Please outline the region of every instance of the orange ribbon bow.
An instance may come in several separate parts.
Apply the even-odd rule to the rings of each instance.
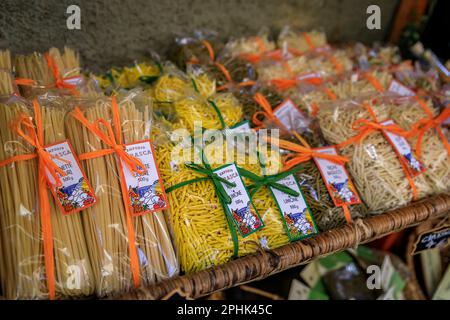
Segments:
[[[115,130],[115,134],[109,122],[104,119],[98,119],[91,123],[83,114],[81,110],[77,108],[72,112],[72,116],[82,123],[85,127],[111,148],[86,153],[79,155],[79,160],[87,160],[114,153],[122,160],[133,175],[145,173],[146,169],[142,162],[137,158],[128,154],[125,150],[125,146],[122,142],[122,131],[121,127],[119,109],[116,98],[112,96],[112,119]],[[126,221],[129,240],[128,242],[130,258],[130,262],[133,280],[136,288],[140,286],[139,271],[140,273],[139,260],[136,245],[136,238],[131,215],[127,188],[124,183],[120,183],[126,215]],[[125,181],[122,171],[120,169],[120,177],[121,181]]]
[[[53,178],[57,186],[61,185],[60,176],[66,176],[65,172],[52,160],[56,159],[69,164],[69,161],[53,155],[46,151],[43,145],[44,141],[42,121],[39,103],[37,100],[33,100],[33,106],[36,126],[34,126],[30,118],[24,114],[20,114],[18,118],[13,124],[13,130],[26,141],[35,148],[36,152],[32,154],[26,154],[13,157],[0,162],[0,166],[4,166],[15,162],[29,160],[36,158],[38,159],[38,186],[39,208],[41,219],[41,223],[43,238],[43,244],[45,268],[49,293],[49,299],[55,299],[55,283],[54,262],[53,241],[49,201],[47,191],[48,173]],[[25,129],[25,132],[22,128],[22,125]]]
[[[260,93],[256,93],[254,96],[254,100],[262,107],[263,111],[258,111],[254,113],[252,117],[252,121],[255,125],[256,126],[256,130],[260,129],[264,127],[264,122],[257,117],[259,116],[263,116],[261,117],[266,118],[270,121],[274,123],[281,128],[285,129],[284,125],[283,125],[275,115],[270,104],[266,98]]]
[[[361,119],[356,120],[352,125],[352,129],[358,132],[356,135],[337,145],[338,148],[342,148],[351,144],[356,143],[360,143],[369,135],[374,132],[378,131],[385,132],[389,132],[407,138],[410,134],[410,133],[402,129],[396,124],[384,125],[380,124],[377,119],[376,115],[372,108],[368,103],[364,102],[363,105],[366,108],[373,120]],[[413,193],[413,198],[415,201],[418,197],[418,193],[413,178],[409,172],[401,158],[396,151],[397,155],[399,156],[399,160],[407,178]]]
[[[316,76],[303,78],[300,76],[296,77],[288,78],[278,78],[270,80],[270,83],[274,85],[278,90],[283,91],[291,88],[301,83],[305,83],[317,86],[323,83],[324,80],[320,77],[314,77]]]
[[[418,121],[414,126],[410,132],[410,135],[413,136],[417,135],[417,140],[415,149],[416,153],[419,158],[421,157],[423,137],[427,131],[435,128],[444,146],[450,155],[450,145],[440,126],[444,121],[450,117],[450,108],[446,107],[441,113],[441,114],[434,118],[430,117],[431,118],[425,118]]]

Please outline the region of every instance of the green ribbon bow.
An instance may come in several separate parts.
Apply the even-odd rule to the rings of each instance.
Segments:
[[[143,75],[138,78],[139,80],[140,81],[147,84],[153,84],[157,79],[158,81],[159,76],[153,76],[147,75]]]
[[[187,185],[198,182],[208,180],[212,181],[217,195],[224,211],[229,228],[231,233],[233,244],[233,257],[237,257],[239,249],[238,236],[231,219],[231,215],[229,211],[228,205],[232,201],[230,197],[227,193],[223,185],[224,184],[230,187],[236,187],[236,184],[225,179],[217,175],[213,170],[207,160],[204,154],[203,150],[201,150],[201,157],[203,165],[192,163],[186,163],[185,166],[190,169],[201,174],[205,175],[205,177],[201,177],[188,180],[174,185],[166,189],[167,193]]]
[[[288,187],[277,182],[278,181],[298,171],[299,169],[298,167],[277,174],[271,175],[267,175],[259,176],[250,171],[240,167],[238,167],[238,171],[242,176],[247,178],[253,181],[254,183],[246,187],[250,190],[250,195],[253,196],[261,187],[266,186],[274,188],[291,196],[296,197],[300,195],[298,192]]]

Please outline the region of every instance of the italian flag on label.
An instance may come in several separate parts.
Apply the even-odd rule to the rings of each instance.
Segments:
[[[333,162],[329,160],[317,157],[314,160],[321,174],[322,178],[326,185],[330,196],[332,198],[334,205],[340,207],[340,206],[358,204],[361,202],[358,194],[350,178],[345,166]],[[326,154],[334,155],[338,154],[334,147],[315,148],[315,151]]]
[[[383,130],[383,133],[388,141],[394,149],[400,161],[411,177],[415,177],[421,174],[426,171],[424,166],[416,157],[413,152],[411,147],[408,142],[404,137],[395,134],[388,131]],[[383,125],[389,125],[394,124],[394,120],[387,120],[381,123]]]
[[[216,169],[214,171],[218,176],[237,185],[234,187],[230,187],[223,183],[222,184],[226,192],[231,199],[231,203],[227,205],[228,213],[233,221],[241,236],[245,237],[264,227],[264,224],[252,201],[240,175],[235,164],[229,164]]]
[[[62,185],[57,187],[56,182],[46,168],[47,181],[50,187],[50,189],[57,203],[63,214],[68,214],[80,211],[94,205],[97,201],[92,187],[87,179],[85,174],[82,169],[78,160],[75,155],[69,141],[63,141],[45,147],[45,150],[54,156],[59,158],[53,158],[53,162],[65,173],[64,177],[57,173]],[[61,161],[60,159],[65,159],[65,161]]]
[[[278,207],[288,236],[291,241],[302,239],[314,235],[318,233],[318,229],[311,213],[310,209],[305,200],[298,183],[293,174],[291,174],[282,179],[278,180],[277,183],[281,184],[299,193],[299,196],[292,196],[272,187],[269,187],[274,197]]]
[[[156,162],[154,154],[154,150],[149,140],[125,144],[125,151],[129,154],[139,159],[145,167],[146,172],[142,174],[136,173],[133,174],[124,163],[121,159],[121,166],[122,176],[121,183],[124,185],[129,198],[129,204],[132,215],[136,216],[167,209],[169,206],[165,191]]]

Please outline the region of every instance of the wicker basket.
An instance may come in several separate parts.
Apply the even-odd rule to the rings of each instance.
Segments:
[[[390,211],[380,215],[357,221],[353,224],[334,229],[311,238],[289,244],[271,251],[264,251],[237,259],[226,264],[211,268],[192,274],[178,277],[168,280],[115,297],[115,299],[159,299],[170,296],[174,291],[184,297],[193,299],[209,295],[218,291],[267,277],[278,272],[306,263],[318,257],[324,256],[380,238],[386,235],[444,215],[450,210],[450,195],[440,195],[435,197],[416,202],[406,207]],[[417,285],[417,281],[413,280],[407,285],[411,293],[407,298],[422,299],[423,295]]]

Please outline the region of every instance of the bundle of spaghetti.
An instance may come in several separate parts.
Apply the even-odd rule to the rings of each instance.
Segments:
[[[63,213],[51,194],[49,192],[49,199],[51,210],[51,220],[53,235],[55,267],[56,283],[56,290],[65,297],[89,296],[94,293],[94,275],[89,257],[87,244],[84,233],[81,215],[87,214],[83,212],[76,212],[68,215]],[[41,114],[43,126],[44,144],[49,145],[67,140],[64,123],[63,119],[67,116],[67,110],[61,97],[52,97],[48,99],[41,99]]]
[[[192,94],[181,99],[174,103],[174,108],[180,123],[188,130],[192,133],[194,132],[194,126],[195,122],[201,122],[201,126],[206,129],[222,129],[238,123],[242,118],[242,106],[232,93],[220,93],[213,96],[208,99],[204,98],[194,91]]]
[[[98,198],[98,205],[87,209],[83,215],[84,229],[95,278],[96,291],[99,296],[112,295],[129,290],[132,285],[131,253],[130,248],[136,247],[139,270],[139,281],[143,284],[150,284],[174,275],[178,272],[177,260],[169,238],[167,228],[162,213],[155,213],[134,217],[128,216],[125,207],[119,179],[119,167],[118,160],[115,154],[108,154],[90,159],[86,159],[83,163],[88,178],[95,184],[94,188]],[[147,98],[138,103],[137,97],[131,94],[121,100],[119,106],[120,120],[123,137],[127,143],[149,138],[150,130],[150,111]],[[109,148],[84,126],[73,117],[66,117],[66,126],[69,136],[73,142],[76,153],[83,153],[102,150]],[[99,98],[91,101],[85,101],[81,108],[83,114],[91,122],[100,119],[112,119],[113,115],[111,98]],[[135,236],[135,243],[130,243],[130,229]],[[75,101],[73,105],[80,105],[81,102]]]
[[[15,88],[13,80],[12,71],[11,55],[9,50],[3,50],[5,51],[0,50],[0,95],[10,95],[15,92]]]
[[[293,49],[296,53],[300,54],[310,50],[326,46],[327,42],[326,36],[324,32],[314,30],[306,32],[300,32],[286,26],[280,33],[277,40],[277,44],[280,49],[286,47],[289,49]]]
[[[243,238],[236,231],[232,222],[228,220],[215,189],[214,184],[210,179],[191,183],[169,191],[169,188],[196,178],[201,178],[205,176],[187,167],[183,162],[193,162],[195,152],[199,150],[189,148],[183,149],[182,145],[174,145],[168,142],[157,147],[158,163],[163,180],[168,191],[168,196],[170,207],[167,211],[167,218],[173,231],[174,243],[179,255],[181,270],[186,273],[190,273],[227,262],[232,259],[234,253],[240,256],[255,252],[259,246],[257,237],[255,233]],[[221,152],[224,148],[211,145],[211,147],[205,147],[204,154],[208,160],[219,156],[214,154],[219,148]],[[226,162],[222,152],[220,161],[211,161],[211,168],[217,168]],[[237,239],[233,241],[232,231]],[[238,245],[238,252],[234,251]]]
[[[20,86],[21,92],[23,96],[28,97],[36,96],[50,91],[57,90],[59,94],[78,94],[78,89],[82,87],[83,91],[87,94],[97,91],[93,82],[84,82],[81,74],[80,59],[78,53],[66,46],[62,54],[57,48],[52,48],[44,55],[35,52],[29,55],[18,55],[15,60],[15,65],[18,78],[25,79],[31,82]]]
[[[21,207],[14,203],[23,199],[36,199],[37,187],[35,181],[37,174],[36,160],[27,160],[25,166],[34,163],[35,172],[28,172],[30,177],[25,176],[26,172],[22,163],[13,164],[21,169],[22,179],[20,183],[29,188],[27,193],[21,193],[14,196],[6,192],[9,186],[5,186],[3,197],[3,203],[10,205],[3,212],[11,217],[5,218],[5,228],[10,231],[17,244],[4,244],[5,249],[15,255],[5,273],[5,280],[9,295],[15,290],[16,298],[46,298],[45,285],[40,284],[36,277],[45,279],[49,275],[43,274],[43,261],[39,251],[34,252],[30,250],[39,250],[42,246],[42,238],[39,231],[40,226],[38,217],[41,213],[32,206],[28,206],[27,200],[20,202]],[[92,294],[94,290],[93,276],[83,231],[81,218],[78,213],[64,215],[56,201],[49,191],[50,219],[54,252],[55,287],[57,296],[67,297],[88,296]],[[42,131],[44,139],[44,145],[54,144],[65,140],[64,125],[62,120],[66,113],[60,98],[54,97],[51,100],[41,100]],[[8,136],[12,140],[4,141],[3,150],[9,143],[22,152],[27,143],[11,136],[7,129],[2,134],[2,138]],[[32,113],[26,111],[23,107],[16,103],[9,107],[10,111],[4,114],[6,121],[12,113],[23,112],[33,117]],[[4,176],[9,176],[10,166],[0,168],[7,171]],[[17,215],[26,217],[27,223],[23,222]],[[11,187],[18,185],[10,181]],[[38,225],[28,225],[32,222]],[[8,270],[11,266],[14,270]],[[1,110],[6,112],[5,107]],[[23,271],[21,265],[25,266]],[[14,220],[15,224],[10,225]]]
[[[1,250],[0,273],[2,277],[2,293],[8,299],[43,299],[47,297],[42,242],[40,228],[40,220],[39,213],[36,207],[37,201],[37,178],[38,168],[36,160],[28,160],[0,167],[0,183],[1,205],[0,234]],[[0,107],[0,122],[5,125],[0,126],[0,162],[12,157],[34,152],[32,148],[12,130],[10,125],[21,114],[33,115],[28,106],[23,100],[15,99],[9,103],[1,102]]]
[[[339,101],[332,105],[320,108],[318,115],[320,126],[326,140],[330,143],[337,145],[341,144],[340,149],[342,155],[349,158],[348,168],[362,199],[372,213],[378,213],[407,204],[414,198],[418,199],[429,194],[432,190],[421,173],[414,178],[406,170],[404,163],[398,156],[392,145],[388,141],[381,130],[375,129],[379,123],[388,119],[391,106],[378,99],[373,99],[366,101]],[[399,134],[404,134],[395,128],[388,128]]]
[[[414,151],[425,166],[426,170],[424,174],[435,193],[440,193],[449,191],[450,181],[450,158],[448,144],[446,146],[446,137],[441,133],[438,125],[424,130],[423,136],[419,142],[419,136],[415,134],[409,138],[410,144]],[[449,111],[443,111],[442,115],[439,114],[439,109],[434,107],[430,99],[413,98],[403,98],[401,105],[395,106],[391,109],[391,117],[399,126],[408,131],[412,130],[416,125],[420,123],[424,126],[432,123],[440,115],[441,121],[436,123],[441,123],[445,118],[444,113],[449,114]]]

